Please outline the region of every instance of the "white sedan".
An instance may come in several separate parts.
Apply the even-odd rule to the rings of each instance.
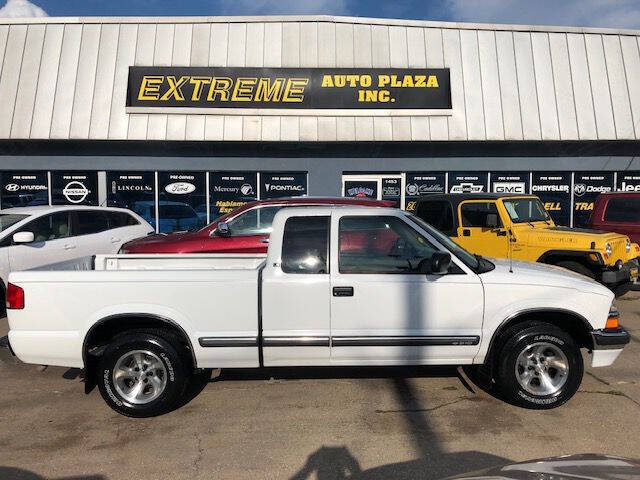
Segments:
[[[26,270],[50,264],[63,262],[98,254],[110,254],[118,252],[123,243],[153,233],[153,228],[141,217],[127,209],[78,206],[34,206],[0,210],[0,275],[2,291],[6,285],[9,273],[16,270]]]

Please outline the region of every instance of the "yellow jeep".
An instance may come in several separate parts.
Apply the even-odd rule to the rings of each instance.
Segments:
[[[472,253],[491,257],[533,261],[560,266],[595,279],[607,286],[618,296],[627,292],[638,277],[638,260],[640,249],[637,244],[632,244],[627,236],[593,230],[556,226],[538,197],[529,195],[489,194],[439,194],[429,196],[419,201],[415,213],[421,218],[448,235],[459,244]]]

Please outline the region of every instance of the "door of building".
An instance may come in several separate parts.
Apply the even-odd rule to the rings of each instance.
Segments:
[[[398,208],[404,208],[405,203],[404,199],[405,195],[405,174],[350,174],[342,176],[342,195],[346,197],[354,197],[393,201]]]

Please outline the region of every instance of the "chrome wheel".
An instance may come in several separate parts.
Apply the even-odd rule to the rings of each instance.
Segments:
[[[133,404],[146,404],[158,398],[164,392],[167,382],[167,372],[164,364],[160,358],[151,351],[143,350],[135,350],[122,355],[118,360],[113,371],[113,383],[118,394],[126,401]]]
[[[546,342],[539,342],[526,346],[517,358],[515,372],[517,380],[521,387],[529,393],[538,396],[544,396],[556,394],[563,387],[567,380],[569,371],[569,363],[567,358],[563,351],[556,345]]]

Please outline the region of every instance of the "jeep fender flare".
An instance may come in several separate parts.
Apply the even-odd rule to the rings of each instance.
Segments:
[[[600,254],[592,251],[558,250],[549,250],[542,254],[536,261],[536,262],[540,263],[551,264],[549,260],[554,257],[562,257],[567,260],[580,260],[584,261],[589,265],[598,266],[602,266],[598,263],[597,263],[590,259],[589,255],[593,253]]]

